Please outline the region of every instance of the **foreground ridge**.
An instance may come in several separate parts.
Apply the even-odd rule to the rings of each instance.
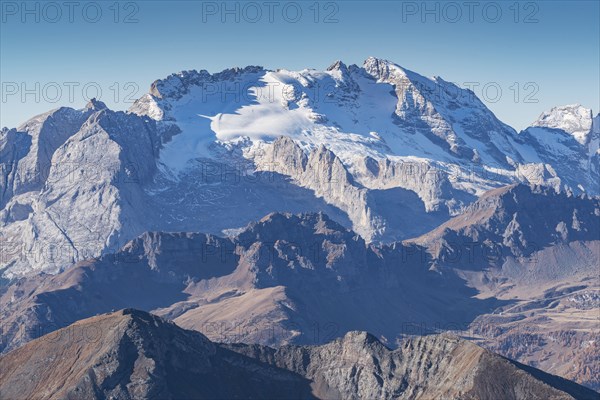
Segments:
[[[132,308],[79,321],[54,333],[35,340],[1,357],[0,382],[0,397],[10,399],[95,399],[118,398],[342,398],[346,399],[375,398],[562,399],[597,399],[597,393],[569,381],[500,357],[473,344],[449,335],[437,335],[406,339],[398,349],[393,351],[387,348],[373,336],[364,332],[350,332],[342,338],[321,346],[284,346],[278,349],[257,345],[232,344],[228,345],[213,343],[200,333],[182,329],[151,314]]]

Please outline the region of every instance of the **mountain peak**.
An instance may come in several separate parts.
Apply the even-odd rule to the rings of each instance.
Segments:
[[[593,240],[599,237],[600,231],[598,223],[599,207],[597,199],[586,197],[575,197],[566,192],[557,192],[549,186],[518,184],[493,189],[483,195],[476,201],[467,207],[464,213],[451,219],[430,232],[413,241],[418,244],[430,245],[445,242],[476,243],[494,248],[495,254],[508,254],[519,257],[527,256],[546,247],[578,241]],[[489,256],[481,257],[481,254],[493,254],[480,251],[478,260],[463,262],[463,266],[478,267],[490,262]],[[443,249],[440,253],[436,248],[437,258],[442,261],[447,255]],[[531,221],[541,221],[534,226]]]
[[[383,59],[374,57],[370,57],[365,60],[363,64],[363,68],[370,74],[380,78],[384,71],[387,72],[393,70],[404,72],[404,69],[398,65],[388,60]]]
[[[580,144],[586,144],[590,133],[592,129],[593,117],[592,110],[579,104],[572,104],[554,107],[549,110],[542,113],[539,117],[531,126],[554,129],[559,129],[573,136]]]
[[[384,346],[378,338],[372,334],[368,332],[364,331],[348,331],[341,339],[342,344],[359,345],[362,347],[365,347],[372,344],[377,345],[384,347]]]
[[[266,231],[279,230],[283,230],[287,233],[291,233],[292,229],[298,226],[303,226],[311,228],[309,229],[322,230],[332,232],[344,232],[348,231],[343,226],[332,220],[324,212],[311,212],[300,214],[274,212],[265,216],[258,222],[251,223],[246,229],[246,231],[253,231],[260,227]]]
[[[154,81],[151,85],[150,94],[156,98],[171,98],[178,99],[188,92],[191,87],[213,82],[232,80],[238,76],[245,74],[261,73],[265,71],[262,66],[250,66],[242,67],[236,67],[225,69],[217,73],[212,74],[203,69],[199,71],[195,70],[182,71],[177,73],[172,74],[165,78]]]
[[[108,108],[105,103],[95,98],[93,98],[86,104],[85,109],[88,110],[92,110],[96,111],[103,110]]]
[[[340,60],[336,60],[335,62],[330,65],[327,69],[327,71],[340,71],[344,73],[348,71],[347,65]]]
[[[332,220],[324,213],[311,213],[297,214],[274,212],[262,218],[260,221],[251,223],[237,235],[236,240],[238,243],[249,244],[257,242],[270,243],[274,243],[278,241],[285,241],[295,243],[304,243],[308,239],[312,240],[316,235],[320,237],[335,241],[339,240],[352,238],[356,234],[345,228],[336,222]]]
[[[397,65],[392,62],[388,60],[371,56],[364,61],[363,66],[367,66],[376,64],[389,65]]]

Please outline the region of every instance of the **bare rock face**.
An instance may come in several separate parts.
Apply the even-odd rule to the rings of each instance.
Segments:
[[[4,131],[0,135],[0,151],[2,155],[2,168],[3,178],[0,184],[0,207],[4,207],[9,200],[15,195],[42,188],[49,178],[49,171],[52,165],[52,158],[55,151],[66,142],[68,138],[74,134],[93,111],[88,109],[78,111],[64,107],[40,115],[31,119],[17,128]]]
[[[5,207],[0,213],[0,228],[2,240],[2,269],[11,269],[10,276],[27,274],[37,270],[55,273],[73,262],[101,254],[104,249],[124,245],[123,237],[138,235],[144,231],[144,211],[139,205],[145,203],[142,186],[150,180],[156,171],[155,159],[159,144],[159,137],[154,120],[113,112],[96,102],[80,111],[66,108],[36,117],[19,128],[22,132],[6,133],[8,139],[13,134],[32,144],[23,158],[14,157],[5,192]],[[16,146],[7,142],[6,146]]]
[[[372,240],[381,226],[381,222],[376,217],[372,216],[366,190],[356,183],[339,158],[324,146],[321,146],[307,154],[291,139],[286,137],[281,137],[256,156],[255,161],[259,169],[276,172],[289,176],[299,185],[313,190],[316,196],[323,197],[326,202],[336,205],[348,214],[355,230],[368,241]]]
[[[323,145],[306,152],[293,140],[287,137],[280,137],[270,145],[264,146],[253,158],[257,168],[261,170],[275,172],[290,177],[294,183],[314,191],[315,196],[322,197],[326,202],[338,207],[348,215],[354,231],[361,235],[367,242],[377,242],[386,237],[407,237],[417,229],[433,228],[449,218],[449,214],[457,212],[441,199],[453,197],[457,206],[470,203],[475,198],[454,190],[449,182],[447,174],[427,162],[393,162],[388,159],[377,160],[367,156],[363,158],[363,164],[353,164],[353,174],[337,155]],[[412,221],[419,221],[418,228]]]
[[[393,351],[389,350],[374,337],[366,332],[350,332],[342,338],[322,346],[308,347],[284,346],[276,350],[261,348],[256,346],[228,345],[235,351],[298,373],[310,379],[316,396],[320,398],[347,398],[351,399],[374,398],[424,399],[435,398],[447,398],[490,399],[494,398],[519,399],[565,398],[595,396],[595,392],[585,389],[579,391],[566,389],[566,393],[555,392],[555,388],[561,383],[566,384],[566,380],[548,375],[543,386],[537,386],[534,376],[538,371],[500,357],[481,348],[451,335],[445,335],[410,338],[403,340],[399,348]]]
[[[200,333],[184,330],[147,313],[129,309],[80,321],[66,328],[36,340],[0,358],[3,367],[0,371],[0,395],[4,398],[26,397],[30,399],[185,398],[348,398],[412,398],[595,399],[597,394],[574,383],[513,362],[488,352],[477,346],[450,336],[435,336],[407,340],[398,350],[390,351],[372,336],[362,332],[351,332],[342,338],[326,345],[309,347],[285,346],[277,350],[257,345],[221,345],[213,343]]]

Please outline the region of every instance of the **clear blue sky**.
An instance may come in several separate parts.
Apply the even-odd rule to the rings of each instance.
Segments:
[[[325,68],[336,59],[359,64],[370,55],[388,59],[425,76],[437,75],[455,83],[478,82],[476,93],[500,119],[518,129],[525,127],[543,111],[555,105],[581,103],[597,112],[600,107],[600,1],[480,2],[472,9],[462,1],[452,2],[393,1],[381,2],[342,1],[334,2],[274,1],[271,7],[262,0],[256,2],[148,1],[127,2],[81,1],[72,9],[62,3],[2,1],[0,40],[0,79],[2,83],[0,126],[15,126],[36,114],[61,105],[79,108],[84,105],[84,86],[91,97],[99,86],[102,91],[101,99],[114,109],[127,109],[132,97],[137,98],[147,91],[152,81],[183,69],[206,69],[213,73],[232,66],[259,65],[273,69]],[[487,98],[480,93],[486,84],[488,89]],[[497,86],[503,95],[495,102]],[[23,97],[23,88],[33,91]]]

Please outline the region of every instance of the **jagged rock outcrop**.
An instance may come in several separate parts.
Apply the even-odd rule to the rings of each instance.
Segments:
[[[556,393],[551,389],[531,388],[533,382],[528,374],[536,371],[488,352],[481,348],[451,335],[445,335],[408,338],[402,341],[398,349],[391,351],[373,336],[365,332],[350,332],[343,337],[323,346],[313,347],[284,346],[276,350],[256,346],[228,345],[235,351],[298,373],[310,379],[318,398],[397,398],[402,399],[461,398],[485,399],[490,398],[560,398],[565,395]],[[592,391],[570,392],[573,397],[595,395]],[[511,370],[511,374],[505,375],[505,370]],[[562,382],[560,378],[555,383]]]
[[[347,213],[357,233],[370,242],[382,227],[382,221],[372,214],[368,200],[368,191],[356,183],[340,159],[332,152],[323,145],[313,150],[307,155],[291,138],[281,137],[254,158],[258,169],[276,172],[289,176],[299,185],[313,190],[318,197],[323,197],[326,202],[334,204]]]

